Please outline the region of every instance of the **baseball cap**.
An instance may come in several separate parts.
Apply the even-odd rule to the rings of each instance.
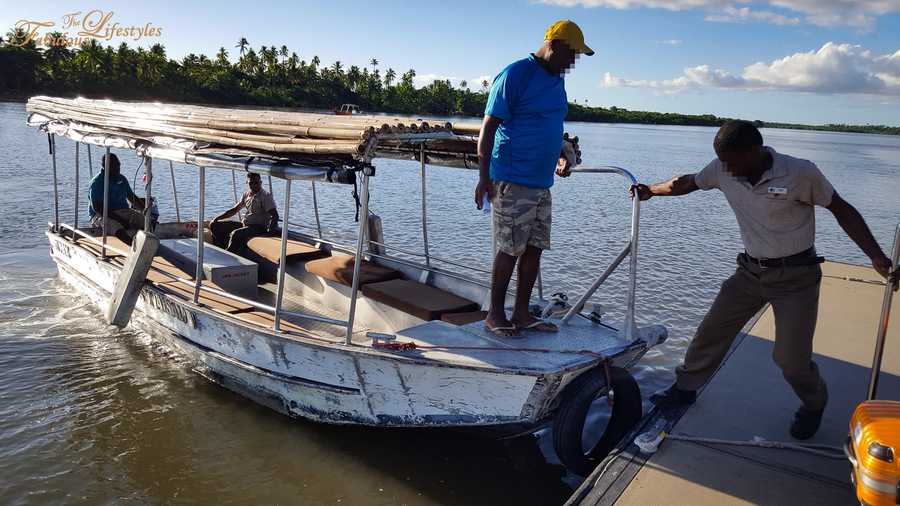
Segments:
[[[564,42],[574,51],[590,56],[595,52],[585,44],[583,32],[577,24],[570,20],[560,20],[551,25],[546,31],[544,38],[545,41],[560,40]]]

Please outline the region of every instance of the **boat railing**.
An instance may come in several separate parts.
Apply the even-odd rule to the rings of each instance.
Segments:
[[[628,289],[624,327],[624,338],[629,341],[633,340],[635,332],[635,301],[637,266],[640,208],[640,199],[632,197],[631,216],[631,222],[629,238],[622,250],[578,300],[571,307],[563,318],[563,323],[568,322],[571,318],[580,313],[589,299],[618,267],[626,257],[630,256],[629,262]],[[571,173],[617,174],[626,179],[630,186],[638,184],[637,179],[628,170],[613,166],[601,166],[592,168],[581,168],[573,169]]]
[[[251,299],[244,298],[229,292],[217,289],[207,285],[201,285],[201,291],[211,293],[265,311],[274,315],[276,308]],[[288,316],[303,319],[340,326],[346,326],[348,321],[293,311],[282,310],[281,313]],[[91,243],[102,246],[102,241],[96,237],[62,222],[58,228],[68,230]],[[151,267],[156,272],[173,280],[191,287],[195,287],[195,281],[180,277],[166,271]],[[106,250],[127,257],[131,252],[106,244]]]

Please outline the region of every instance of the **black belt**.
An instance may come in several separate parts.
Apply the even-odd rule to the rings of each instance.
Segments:
[[[825,262],[825,257],[817,256],[814,246],[804,251],[793,255],[779,258],[763,259],[758,259],[751,256],[745,252],[743,255],[749,263],[757,265],[762,268],[769,268],[790,267],[816,265]]]

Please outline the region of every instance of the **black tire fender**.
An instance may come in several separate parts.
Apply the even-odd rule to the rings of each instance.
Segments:
[[[624,369],[613,367],[608,368],[614,396],[611,416],[602,436],[595,447],[586,454],[583,447],[582,438],[587,415],[592,403],[599,396],[606,396],[609,390],[606,372],[602,364],[582,374],[567,385],[561,395],[561,401],[553,422],[552,433],[554,449],[564,466],[573,472],[586,477],[593,469],[597,462],[601,461],[640,420],[642,416],[642,403],[640,389],[634,377]]]

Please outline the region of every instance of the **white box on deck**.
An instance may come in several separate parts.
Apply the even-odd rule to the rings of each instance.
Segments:
[[[257,292],[258,276],[258,264],[209,243],[204,243],[203,264],[203,278],[211,281],[226,291],[237,294],[255,296]],[[168,239],[160,241],[160,254],[179,268],[189,273],[196,273],[197,251],[197,238],[189,239]]]

